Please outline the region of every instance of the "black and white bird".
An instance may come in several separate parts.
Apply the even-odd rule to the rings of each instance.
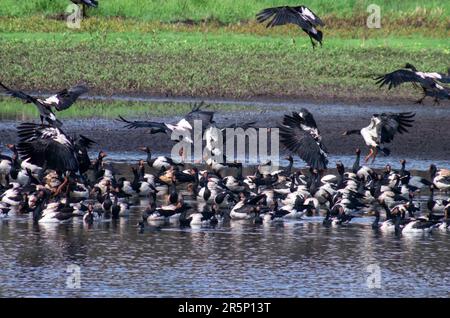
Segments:
[[[298,112],[293,112],[291,116],[285,115],[283,119],[282,125],[279,125],[280,135],[280,139],[283,145],[289,150],[298,154],[300,158],[306,162],[310,167],[319,171],[327,170],[328,158],[326,146],[322,142],[322,138],[312,114],[307,109],[303,108]]]
[[[27,103],[33,103],[37,108],[40,115],[41,125],[45,119],[50,125],[57,127],[62,127],[62,122],[57,119],[52,109],[52,107],[59,111],[64,110],[68,108],[77,100],[79,96],[87,92],[88,91],[87,87],[80,85],[75,86],[68,89],[65,89],[45,99],[36,98],[25,93],[21,91],[11,89],[4,85],[5,84],[0,83],[0,86],[5,90],[7,94],[20,99]]]
[[[23,160],[29,160],[30,163],[43,168],[42,173],[47,169],[54,170],[61,174],[66,173],[67,171],[79,173],[80,169],[80,159],[79,155],[84,156],[86,147],[89,147],[92,141],[87,141],[85,137],[80,137],[80,141],[75,141],[64,133],[60,128],[54,127],[47,125],[40,125],[32,123],[23,123],[18,126],[18,135],[20,140],[17,146],[18,152]]]
[[[194,136],[192,134],[196,123],[201,124],[201,130],[197,131],[201,135],[210,125],[214,123],[213,119],[214,115],[214,111],[207,111],[201,108],[204,104],[203,102],[193,105],[192,109],[189,113],[176,123],[172,124],[166,123],[161,123],[149,121],[131,121],[127,120],[121,116],[119,116],[119,121],[126,123],[124,127],[129,129],[136,128],[150,128],[150,134],[164,132],[168,134],[171,133],[179,133],[181,138],[177,140],[183,140],[189,143],[193,143]],[[209,106],[207,104],[205,108]]]
[[[386,147],[382,148],[383,144],[392,142],[396,133],[402,134],[408,132],[407,127],[412,127],[413,118],[416,113],[408,112],[404,112],[400,113],[390,113],[374,114],[369,125],[359,130],[349,130],[344,132],[342,135],[361,134],[367,146],[370,147],[370,151],[365,160],[366,163],[372,156],[372,162],[374,161],[379,151],[381,151],[386,155],[390,155],[390,149]]]
[[[148,147],[140,147],[139,150],[146,152],[147,156],[146,160],[149,167],[157,169],[158,170],[171,168],[169,167],[173,166],[183,166],[183,164],[175,162],[171,158],[164,156],[162,156],[152,157],[151,149],[147,146]]]
[[[270,20],[266,26],[267,28],[287,24],[294,24],[301,28],[306,33],[307,33],[311,41],[313,48],[315,48],[316,44],[314,40],[318,42],[322,46],[323,33],[316,28],[319,26],[324,26],[324,22],[311,10],[303,5],[293,7],[287,6],[274,7],[265,9],[261,11],[257,14],[257,21],[260,23]]]
[[[435,103],[439,103],[439,99],[450,99],[450,89],[440,84],[441,83],[450,83],[450,74],[445,74],[434,72],[427,73],[418,71],[412,64],[407,63],[404,68],[380,76],[375,79],[377,84],[381,87],[387,85],[389,90],[394,87],[394,88],[404,83],[413,83],[416,88],[420,86],[423,91],[423,97],[415,103],[422,103],[426,96],[434,97]]]

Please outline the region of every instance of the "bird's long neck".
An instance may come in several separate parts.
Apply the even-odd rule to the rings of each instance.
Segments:
[[[290,174],[293,166],[293,161],[291,158],[289,161],[289,164],[287,168],[287,173]]]
[[[355,161],[353,167],[353,173],[355,173],[359,170],[360,166],[360,153],[358,152],[357,151]]]
[[[360,132],[361,131],[357,129],[355,130],[350,130],[346,132],[346,135],[359,134]]]

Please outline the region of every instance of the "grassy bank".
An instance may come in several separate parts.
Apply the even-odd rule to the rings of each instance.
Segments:
[[[447,70],[450,53],[447,39],[416,37],[395,37],[364,39],[328,38],[321,49],[312,50],[306,37],[297,37],[295,43],[290,35],[263,36],[251,34],[184,32],[160,31],[152,33],[126,32],[114,33],[107,32],[83,33],[3,33],[0,42],[0,55],[2,59],[2,72],[0,79],[13,86],[29,90],[53,90],[79,82],[86,82],[96,94],[147,94],[152,95],[245,98],[263,97],[341,99],[352,98],[378,99],[420,96],[408,87],[390,92],[378,89],[374,84],[373,78],[378,74],[393,70],[409,62],[416,64],[422,70],[443,72]]]
[[[184,103],[153,103],[139,102],[105,101],[80,100],[70,108],[61,112],[56,113],[57,117],[63,119],[103,118],[110,119],[118,118],[119,115],[132,118],[161,117],[186,115],[191,109],[191,105]],[[39,114],[35,106],[31,104],[26,104],[11,98],[0,96],[0,119],[25,120],[34,120],[38,118]],[[253,109],[253,106],[245,106],[221,104],[212,104],[207,109],[224,112],[228,112]]]
[[[131,18],[152,21],[158,21],[167,22],[183,20],[191,20],[195,21],[206,20],[215,20],[224,23],[235,23],[254,19],[254,15],[263,8],[272,6],[291,5],[300,5],[297,0],[224,0],[218,1],[208,0],[106,0],[100,2],[99,8],[88,12],[91,16]],[[434,20],[439,19],[446,20],[450,12],[450,3],[436,0],[405,0],[401,1],[379,0],[375,2],[380,6],[382,14],[387,18],[396,18],[400,19],[415,16],[421,16],[427,19]],[[51,16],[64,11],[69,3],[69,0],[29,0],[25,1],[9,0],[3,0],[0,9],[0,16],[20,17],[38,15]],[[370,0],[336,0],[332,1],[314,0],[309,0],[304,3],[322,17],[330,17],[335,16],[341,18],[359,17],[366,14],[367,6],[374,2]]]

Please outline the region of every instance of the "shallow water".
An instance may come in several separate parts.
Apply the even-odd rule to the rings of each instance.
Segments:
[[[254,225],[249,221],[231,221],[212,229],[181,229],[177,226],[147,227],[142,234],[136,225],[147,202],[136,201],[129,217],[116,222],[97,223],[90,228],[77,219],[65,224],[35,224],[27,217],[13,217],[0,220],[0,297],[65,297],[166,297],[379,297],[450,297],[450,279],[447,274],[450,261],[450,233],[434,232],[430,234],[397,237],[374,232],[371,228],[372,217],[359,218],[348,226],[337,228],[324,228],[319,217],[275,225]],[[315,112],[320,116],[346,116],[346,114],[365,117],[373,111],[406,111],[403,106],[381,106],[373,107],[349,105],[315,105]],[[390,162],[394,168],[399,168],[399,159],[407,159],[409,170],[427,170],[432,162],[439,167],[450,167],[450,162],[445,150],[432,161],[412,155],[397,157],[395,153],[390,157],[379,156],[372,167],[379,168]],[[119,164],[129,172],[128,164],[146,158],[142,152],[128,151],[108,151],[108,160]],[[298,110],[300,103],[273,103],[245,102],[245,105],[260,106],[268,109],[263,118],[268,118],[282,110]],[[434,118],[448,117],[450,110],[440,107],[431,109],[413,105],[407,109]],[[78,289],[66,284],[71,276],[70,266],[79,266],[81,281]],[[330,168],[339,160],[347,167],[353,166],[354,156],[330,156]],[[372,269],[380,269],[380,286],[367,285]],[[1,121],[0,129],[6,132],[13,132],[17,123]],[[294,167],[304,167],[304,163],[296,159]],[[146,99],[142,101],[169,101],[165,99],[152,100]],[[215,99],[215,103],[232,103]],[[287,166],[287,161],[281,161],[281,166]],[[182,102],[192,102],[197,100],[178,100]],[[97,126],[103,120],[96,121]]]
[[[450,160],[432,160],[416,158],[391,156],[387,157],[383,156],[379,156],[374,163],[368,163],[367,166],[378,169],[384,168],[388,163],[395,169],[400,169],[400,160],[405,159],[408,163],[408,169],[420,171],[428,171],[431,164],[435,164],[437,167],[444,168],[450,168]],[[130,152],[108,152],[107,160],[114,163],[127,163],[134,164],[138,161],[146,158],[146,155],[141,152],[128,151]],[[355,160],[355,156],[339,155],[341,156],[332,155],[329,156],[330,168],[335,168],[335,162],[341,161],[349,170],[353,165]],[[305,163],[296,156],[294,159],[294,167],[299,168],[305,168]],[[166,156],[170,156],[170,153],[160,152],[154,152],[154,157],[162,155]],[[288,165],[288,161],[280,158],[280,167],[285,167]],[[94,158],[98,154],[92,151],[89,157]],[[247,166],[255,166],[250,164],[244,164]],[[361,162],[363,165],[363,160]]]
[[[324,228],[320,216],[276,225],[254,225],[249,221],[229,221],[215,228],[181,229],[177,226],[151,227],[147,225],[143,233],[135,226],[140,218],[142,207],[132,208],[131,215],[116,222],[97,223],[89,227],[76,218],[68,224],[34,224],[26,217],[0,220],[0,296],[57,297],[280,297],[450,297],[450,281],[447,273],[450,260],[449,232],[397,237],[374,232],[370,226],[372,217],[366,217],[339,228]],[[67,284],[71,274],[68,270],[74,265],[79,267],[80,274],[79,289]],[[368,285],[369,276],[379,268],[379,285]],[[146,202],[135,202],[144,206]]]

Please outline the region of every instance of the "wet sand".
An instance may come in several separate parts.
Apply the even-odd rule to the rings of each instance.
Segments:
[[[367,149],[360,135],[342,136],[344,130],[357,129],[367,126],[373,113],[411,111],[416,112],[415,122],[409,133],[396,136],[393,143],[389,145],[391,156],[433,160],[450,160],[450,130],[448,126],[450,119],[450,107],[443,105],[439,106],[425,105],[345,105],[305,104],[289,102],[266,102],[257,101],[249,103],[253,106],[251,111],[227,112],[217,112],[214,119],[219,127],[245,121],[258,121],[257,127],[275,127],[281,120],[283,115],[295,111],[299,111],[301,107],[306,107],[313,113],[323,137],[323,141],[331,154],[342,155],[352,155],[356,147],[360,147],[364,154]],[[145,129],[134,129],[130,130],[123,128],[123,123],[108,119],[93,119],[83,120],[65,120],[63,128],[66,133],[73,134],[82,134],[97,141],[98,145],[94,146],[93,150],[103,149],[110,152],[125,151],[136,151],[138,147],[148,145],[156,152],[167,153],[171,150],[173,143],[167,135],[163,134],[149,135]],[[16,128],[18,123],[13,121],[1,121],[0,126],[0,141],[3,150],[6,143],[17,143]],[[174,122],[182,117],[168,117],[128,118],[135,119],[168,122]]]

